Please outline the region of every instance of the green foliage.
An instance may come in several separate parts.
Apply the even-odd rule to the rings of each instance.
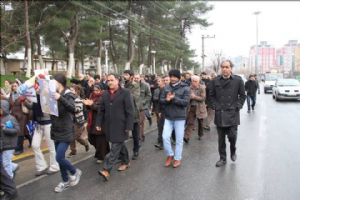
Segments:
[[[130,1],[76,1],[29,1],[29,7],[31,40],[34,40],[33,34],[40,34],[42,46],[49,50],[46,55],[59,59],[67,59],[67,52],[68,48],[67,37],[72,34],[74,16],[79,15],[79,33],[75,47],[75,56],[77,60],[86,57],[94,57],[98,56],[99,41],[110,40],[108,49],[111,61],[121,69],[127,61],[128,41],[127,36],[130,28],[132,31],[132,38],[135,42],[135,55],[132,66],[136,68],[143,63],[148,66],[152,63],[149,50],[156,50],[156,63],[170,62],[173,67],[182,60],[185,70],[199,65],[192,60],[196,53],[191,50],[186,38],[186,33],[190,31],[194,25],[206,27],[210,25],[203,16],[213,8],[204,1]],[[24,48],[24,1],[7,1],[1,3],[1,54],[6,55]],[[127,27],[130,20],[131,27]]]

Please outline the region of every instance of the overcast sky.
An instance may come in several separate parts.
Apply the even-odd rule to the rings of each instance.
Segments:
[[[192,48],[196,50],[196,61],[201,63],[201,54],[202,44],[201,35],[215,35],[215,39],[205,39],[205,62],[207,66],[216,53],[221,51],[226,58],[232,58],[238,56],[248,56],[250,47],[256,43],[256,17],[252,14],[256,11],[261,11],[259,18],[259,41],[267,41],[277,48],[281,47],[289,41],[295,39],[300,41],[300,2],[260,2],[256,1],[252,2],[224,1],[209,1],[208,4],[214,5],[214,9],[204,16],[212,25],[205,29],[201,29],[198,25],[192,29],[192,33],[187,35]]]

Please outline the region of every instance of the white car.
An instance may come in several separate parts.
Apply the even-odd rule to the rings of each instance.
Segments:
[[[274,87],[272,89],[272,93],[273,97],[276,101],[280,100],[284,100],[288,99],[293,100],[300,100],[300,92],[299,81],[295,79],[278,79],[275,83]]]

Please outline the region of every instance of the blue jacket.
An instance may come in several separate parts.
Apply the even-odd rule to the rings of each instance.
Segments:
[[[162,104],[164,108],[165,118],[169,120],[185,120],[187,115],[187,107],[189,103],[190,99],[190,88],[186,83],[182,82],[175,86],[175,87],[170,84],[164,87],[162,94],[160,97],[160,101]],[[170,101],[166,101],[166,97],[168,92],[171,92],[175,94],[175,97]]]

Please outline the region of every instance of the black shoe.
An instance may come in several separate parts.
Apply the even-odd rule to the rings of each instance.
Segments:
[[[187,145],[189,143],[189,139],[187,138],[183,138],[184,141]]]
[[[247,113],[250,113],[252,111],[248,110]]]
[[[149,126],[152,126],[152,118],[148,118]]]
[[[210,127],[205,127],[202,129],[209,131],[210,131]]]
[[[233,154],[232,156],[231,154],[231,159],[233,162],[236,161],[237,156],[235,155],[237,154]]]
[[[139,153],[138,152],[134,152],[134,154],[132,158],[132,160],[137,160],[139,155]]]
[[[4,200],[12,200],[14,199],[18,196],[17,191],[15,194],[11,195],[5,192],[3,196],[1,196],[1,199]]]
[[[254,106],[252,106],[252,110],[254,110]]]
[[[218,162],[217,160],[216,167],[220,167],[225,165],[226,163],[226,161],[224,160],[219,160]]]
[[[202,136],[198,136],[198,140],[201,140]]]
[[[17,151],[17,149],[14,153],[14,155],[19,155],[23,153],[23,149],[22,151]]]
[[[160,143],[158,143],[154,145],[157,149],[162,150],[163,149],[163,145]]]

